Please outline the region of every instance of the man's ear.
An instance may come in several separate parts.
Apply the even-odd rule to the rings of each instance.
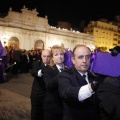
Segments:
[[[71,58],[73,65],[75,60],[74,57],[71,57]]]

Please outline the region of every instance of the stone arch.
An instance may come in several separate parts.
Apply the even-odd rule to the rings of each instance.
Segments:
[[[8,42],[8,46],[10,47],[11,46],[13,48],[19,48],[19,43],[20,45],[19,39],[16,37],[11,37]]]
[[[44,47],[44,44],[42,40],[37,40],[34,45],[34,50],[38,49],[42,49],[43,51]]]

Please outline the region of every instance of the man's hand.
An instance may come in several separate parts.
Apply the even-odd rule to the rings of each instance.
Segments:
[[[95,82],[94,80],[92,84],[91,82],[91,87],[94,92],[97,90],[102,83],[104,79],[105,78],[101,76],[97,76]]]
[[[118,51],[114,49],[111,51],[111,55],[113,56],[117,56],[118,55]]]
[[[112,49],[109,49],[110,52],[111,50],[111,55],[113,56],[117,56],[118,54],[119,52],[120,54],[120,46],[116,46]]]
[[[101,81],[93,81],[93,83],[91,83],[91,87],[94,92],[97,90],[100,85]]]

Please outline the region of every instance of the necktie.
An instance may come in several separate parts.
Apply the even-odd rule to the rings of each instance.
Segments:
[[[86,76],[87,75],[83,75],[84,78],[87,83],[89,83],[89,81]]]
[[[83,75],[83,76],[86,81],[86,75]]]
[[[63,68],[60,68],[61,72],[63,71]]]
[[[87,83],[86,79],[86,75],[82,75],[83,79],[81,79],[83,85],[86,85]]]

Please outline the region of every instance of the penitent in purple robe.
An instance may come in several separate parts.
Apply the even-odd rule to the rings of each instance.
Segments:
[[[72,52],[70,51],[66,51],[64,57],[64,64],[68,67],[72,67],[73,65],[71,58],[72,58]]]
[[[1,42],[0,40],[0,83],[4,82],[6,79],[5,66],[6,58],[6,54]]]
[[[93,72],[104,75],[113,77],[117,77],[120,76],[120,52],[117,56],[113,56],[109,53],[99,52],[100,53],[96,53],[91,64],[91,68],[90,68]]]

